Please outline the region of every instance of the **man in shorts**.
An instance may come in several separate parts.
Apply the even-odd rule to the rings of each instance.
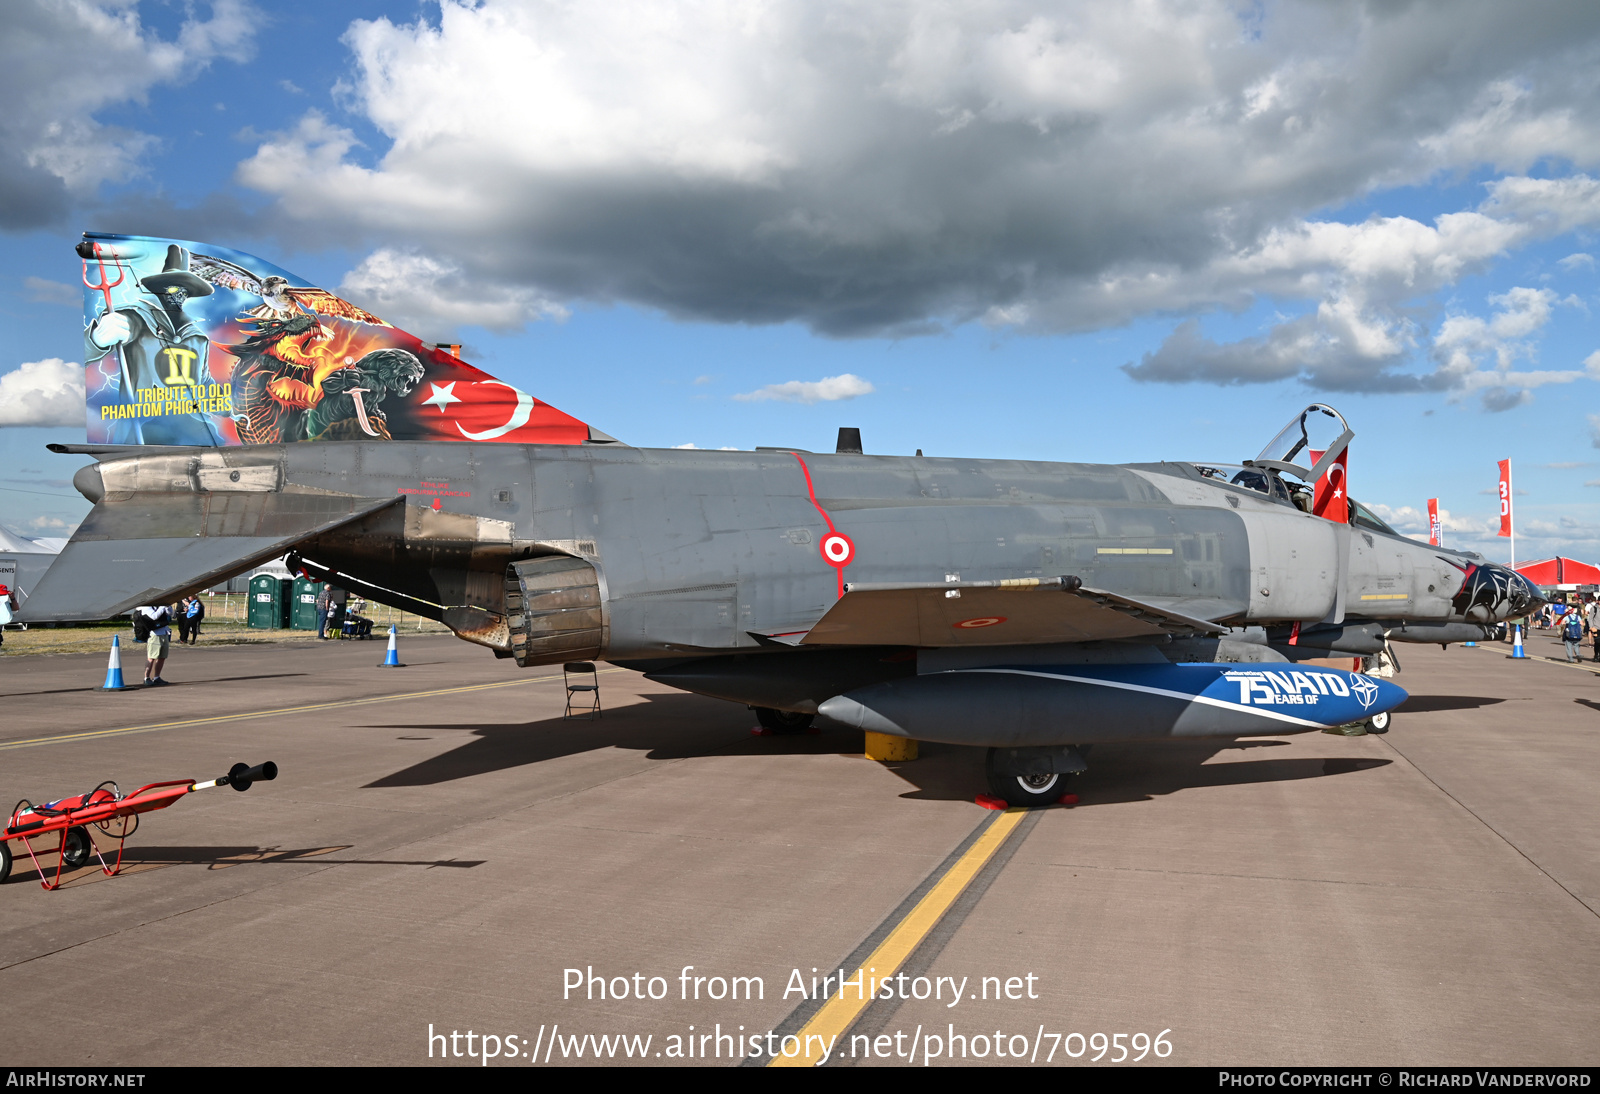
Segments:
[[[172,612],[166,605],[142,606],[136,611],[145,617],[147,663],[144,674],[144,683],[148,686],[166,686],[168,682],[160,676],[170,648]]]

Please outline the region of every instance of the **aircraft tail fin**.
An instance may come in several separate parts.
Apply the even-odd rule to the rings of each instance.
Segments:
[[[83,260],[85,357],[88,441],[92,445],[226,446],[328,440],[404,440],[568,444],[617,442],[589,425],[460,360],[457,346],[426,343],[339,296],[251,255],[227,248],[174,239],[87,233],[76,249]]]

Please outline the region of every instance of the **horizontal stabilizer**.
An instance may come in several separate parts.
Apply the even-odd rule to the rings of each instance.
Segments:
[[[191,494],[137,492],[97,504],[36,587],[18,619],[29,622],[103,620],[145,604],[164,603],[214,585],[257,564],[283,555],[299,542],[392,505],[403,505],[403,499],[279,493]]]
[[[803,645],[903,645],[925,647],[1013,645],[1121,639],[1166,635],[1183,636],[1225,633],[1226,628],[1152,604],[1081,586],[1075,577],[889,586],[853,584],[803,639]]]

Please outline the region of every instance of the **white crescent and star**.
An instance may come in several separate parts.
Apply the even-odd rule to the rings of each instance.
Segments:
[[[467,430],[456,421],[457,428],[464,437],[473,440],[489,440],[504,436],[527,424],[533,408],[532,396],[502,381],[490,379],[474,383],[481,385],[495,384],[515,392],[518,400],[507,422],[500,426],[477,432]],[[453,388],[453,383],[446,385],[432,385],[435,389],[434,396],[428,402],[448,396],[452,401],[465,401],[440,388]]]

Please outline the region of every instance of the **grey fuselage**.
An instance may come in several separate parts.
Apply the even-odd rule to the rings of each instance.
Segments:
[[[251,544],[283,543],[296,514],[312,503],[386,508],[383,516],[308,535],[292,546],[306,558],[427,605],[503,612],[505,568],[514,560],[559,553],[591,561],[599,578],[606,660],[625,661],[760,649],[766,636],[803,634],[838,599],[842,583],[905,583],[1074,575],[1089,585],[1232,626],[1376,620],[1449,621],[1465,618],[1451,600],[1477,557],[1307,515],[1287,502],[1203,476],[1189,463],[1111,465],[762,451],[727,452],[641,449],[617,445],[543,446],[449,443],[324,442],[312,444],[108,455],[79,476],[80,489],[101,502],[79,533],[86,540],[254,534]],[[831,565],[820,545],[829,534],[847,536],[855,548],[846,567]],[[275,522],[252,524],[250,513],[281,511]],[[230,533],[229,511],[246,514]],[[175,518],[173,495],[189,495]],[[235,573],[257,561],[234,557]],[[128,596],[152,594],[134,582]]]

